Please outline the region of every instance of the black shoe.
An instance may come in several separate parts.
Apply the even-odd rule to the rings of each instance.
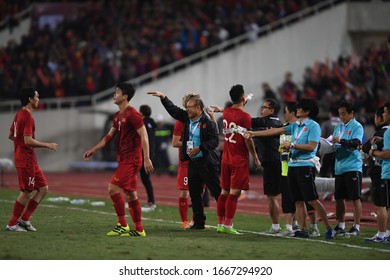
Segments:
[[[291,237],[302,238],[310,238],[310,235],[308,231],[306,230],[297,230],[299,231],[295,231],[294,235]]]
[[[193,225],[188,229],[196,230],[200,230],[205,229],[205,225],[193,224],[195,225]]]
[[[360,231],[354,226],[356,225],[353,225],[348,232],[348,235],[351,236],[358,236],[360,235]]]
[[[334,232],[334,236],[338,236],[337,235],[341,236],[345,236],[346,234],[345,229],[340,228],[339,225],[336,225],[334,229],[333,228]]]

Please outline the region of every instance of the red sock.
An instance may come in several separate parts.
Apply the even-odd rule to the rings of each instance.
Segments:
[[[30,199],[27,205],[26,209],[23,214],[21,218],[24,221],[29,221],[29,220],[31,216],[37,208],[39,204],[39,203],[32,199]]]
[[[129,211],[132,217],[133,222],[136,230],[140,232],[142,232],[144,229],[142,224],[141,207],[140,203],[138,199],[131,201],[127,204],[129,204]]]
[[[225,208],[226,201],[228,197],[229,196],[221,194],[218,199],[217,204],[217,210],[218,220],[218,224],[222,224],[221,225],[225,223],[225,215],[226,217]]]
[[[226,202],[226,210],[225,225],[228,226],[232,226],[232,222],[236,211],[237,207],[238,196],[237,196],[230,194],[229,195]]]
[[[189,209],[188,202],[188,198],[183,198],[179,197],[179,211],[182,222],[187,221],[188,221],[188,207]]]
[[[17,222],[25,208],[20,202],[16,201],[15,200],[12,216],[8,223],[9,226],[13,226],[17,224]]]
[[[113,195],[112,194],[111,199],[113,203],[113,206],[117,215],[118,219],[118,223],[120,223],[123,227],[127,226],[127,223],[125,215],[125,202],[123,197],[121,193],[117,193]]]

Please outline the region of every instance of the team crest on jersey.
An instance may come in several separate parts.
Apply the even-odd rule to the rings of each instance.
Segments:
[[[122,118],[121,122],[124,123],[126,122],[126,118]]]
[[[351,134],[351,132],[349,129],[347,132],[346,130],[346,134],[349,134],[347,135]]]
[[[308,128],[306,127],[304,127],[303,131],[306,132],[308,131]]]
[[[202,128],[203,127],[204,130],[206,128],[206,124],[203,124]],[[200,128],[200,124],[198,127]]]

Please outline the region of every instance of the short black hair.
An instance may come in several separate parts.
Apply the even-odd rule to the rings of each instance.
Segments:
[[[150,106],[148,105],[141,105],[139,110],[141,114],[145,117],[149,118],[151,115],[152,111]]]
[[[390,112],[390,102],[386,102],[384,105],[384,107],[386,107],[388,112]]]
[[[348,114],[352,114],[350,113],[354,112],[354,105],[350,102],[344,100],[342,101],[341,101],[338,108],[340,109],[341,108],[345,108]]]
[[[302,98],[299,103],[297,108],[300,108],[305,111],[309,111],[308,117],[312,119],[315,119],[317,116],[319,112],[319,108],[317,103],[314,99],[306,98]]]
[[[286,109],[287,107],[288,112],[292,113],[293,112],[296,116],[297,112],[298,104],[296,101],[291,101],[293,102],[287,102],[285,106]]]
[[[382,107],[379,107],[376,109],[375,116],[380,117],[383,121],[384,106],[380,106]]]
[[[274,108],[274,114],[278,114],[280,110],[280,106],[281,107],[278,101],[274,99],[270,98],[266,98],[264,101],[269,103],[270,106],[273,110]]]
[[[36,89],[32,87],[27,87],[29,88],[22,88],[19,93],[19,98],[22,106],[24,106],[28,105],[30,101],[29,98],[34,98],[35,94],[37,91]]]
[[[130,83],[120,83],[115,86],[120,89],[121,89],[123,95],[127,95],[127,100],[130,101],[133,97],[135,93],[135,90],[132,84]]]
[[[241,84],[237,84],[237,85],[232,86],[229,92],[231,99],[234,104],[237,104],[241,102],[242,98],[244,95],[244,89],[242,85]]]

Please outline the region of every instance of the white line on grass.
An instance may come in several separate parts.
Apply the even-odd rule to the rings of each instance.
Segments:
[[[256,234],[256,235],[273,237],[290,239],[304,241],[322,243],[332,245],[339,245],[345,247],[358,249],[365,250],[372,250],[381,252],[390,253],[390,249],[384,249],[368,247],[348,244],[342,243],[338,243],[330,241],[314,239],[305,239],[297,238],[282,236],[260,232],[246,230],[242,230],[238,229],[240,232],[245,233]],[[86,209],[82,208],[65,206],[66,209],[77,211],[93,213],[98,214],[115,216],[115,213],[111,212],[106,212],[95,210]],[[158,219],[148,218],[142,217],[143,220],[147,220],[157,222],[176,224],[181,224],[181,222],[165,220],[163,219]],[[52,208],[60,208],[64,206],[48,204],[42,204],[41,207]],[[0,199],[0,202],[10,203],[14,203],[14,201],[4,200]],[[212,228],[216,228],[216,226],[207,225],[207,227]]]

